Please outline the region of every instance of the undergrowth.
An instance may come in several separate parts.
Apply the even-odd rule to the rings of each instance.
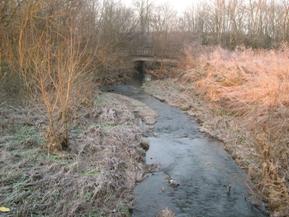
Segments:
[[[289,117],[289,46],[283,45],[279,50],[255,50],[240,48],[233,52],[218,48],[213,50],[207,49],[197,57],[192,53],[192,49],[188,50],[181,64],[181,74],[180,81],[187,85],[184,91],[188,93],[193,92],[209,102],[216,112],[216,115],[225,115],[238,120],[238,125],[247,132],[252,139],[252,145],[258,154],[259,166],[260,172],[254,175],[259,175],[258,182],[258,189],[265,197],[271,209],[275,211],[275,215],[286,216],[289,212],[289,193],[288,189],[289,171],[289,136],[288,138],[289,127],[288,123]]]
[[[41,133],[46,121],[45,116],[25,108],[18,108],[14,107],[0,108],[0,112],[3,117],[0,121],[0,127],[4,130],[0,130],[0,205],[10,208],[10,212],[5,213],[6,217],[39,216],[63,216],[104,217],[108,216],[119,217],[130,216],[132,204],[132,193],[136,182],[143,178],[144,169],[144,152],[139,144],[142,131],[135,122],[136,118],[134,112],[135,105],[126,98],[115,94],[101,94],[98,98],[100,103],[88,108],[82,107],[77,118],[73,122],[70,134],[70,149],[53,155],[42,148],[45,141]]]

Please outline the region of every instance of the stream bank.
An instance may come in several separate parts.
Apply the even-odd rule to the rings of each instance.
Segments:
[[[47,124],[47,119],[45,115],[45,110],[41,110],[41,105],[34,103],[30,106],[17,105],[13,106],[7,103],[1,103],[0,110],[0,205],[11,210],[4,213],[0,210],[0,217],[11,217],[41,216],[54,217],[86,217],[90,216],[105,217],[127,217],[131,215],[134,188],[137,182],[141,181],[148,168],[144,163],[145,151],[141,146],[142,134],[148,132],[155,121],[155,112],[140,102],[118,94],[97,92],[91,106],[82,105],[72,120],[69,135],[69,149],[56,154],[50,154],[42,147],[45,142],[43,133]]]
[[[255,202],[252,204],[245,174],[236,164],[229,154],[223,149],[223,145],[218,141],[201,132],[198,124],[188,116],[178,109],[161,102],[155,98],[145,94],[141,88],[129,85],[119,85],[113,87],[113,91],[141,101],[158,113],[157,123],[155,125],[154,135],[148,135],[148,139],[150,143],[150,148],[146,155],[146,163],[150,164],[158,165],[159,170],[153,173],[136,187],[135,192],[135,203],[133,217],[155,217],[159,211],[168,207],[176,213],[176,216],[185,217],[260,217],[266,216],[264,207],[261,201]]]

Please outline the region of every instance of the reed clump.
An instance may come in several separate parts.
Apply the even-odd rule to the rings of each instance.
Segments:
[[[256,50],[241,48],[236,49],[236,51],[230,51],[220,48],[216,48],[212,51],[208,49],[196,58],[192,58],[192,49],[188,50],[182,62],[183,72],[181,78],[182,81],[193,86],[191,90],[196,92],[209,103],[230,113],[232,117],[239,120],[239,125],[247,131],[253,142],[252,146],[257,150],[260,172],[254,175],[259,175],[257,186],[268,202],[269,206],[272,210],[278,210],[279,216],[283,213],[288,213],[289,195],[288,186],[289,174],[288,170],[289,162],[289,135],[288,137],[289,126],[288,122],[289,116],[289,47],[285,44],[278,49],[274,50]]]

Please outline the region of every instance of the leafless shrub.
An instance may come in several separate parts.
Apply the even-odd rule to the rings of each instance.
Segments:
[[[199,35],[201,43],[207,45],[221,45],[231,49],[243,44],[249,47],[260,48],[260,47],[267,48],[275,47],[284,41],[289,41],[288,26],[288,18],[289,14],[288,9],[288,0],[281,1],[265,0],[252,0],[248,1],[236,0],[217,0],[215,1],[203,1],[194,7],[188,8],[180,19],[179,27],[181,31],[188,31]]]
[[[74,100],[75,95],[83,86],[83,80],[87,77],[93,53],[89,52],[87,46],[88,41],[83,39],[78,25],[80,18],[76,12],[81,5],[72,1],[69,5],[59,0],[41,1],[36,2],[32,1],[24,2],[17,11],[17,15],[21,18],[13,20],[13,27],[18,29],[9,35],[11,38],[6,37],[6,43],[4,46],[8,51],[8,55],[6,55],[6,60],[9,64],[11,70],[15,73],[20,73],[30,91],[36,98],[41,100],[46,108],[48,120],[48,125],[46,134],[48,150],[53,152],[61,150],[68,146],[68,132],[70,119],[72,114],[73,108],[78,102]]]
[[[262,171],[259,181],[259,189],[267,197],[271,210],[281,210],[288,205],[289,201],[288,181],[288,168],[289,164],[288,159],[288,138],[287,133],[289,129],[287,122],[289,116],[288,99],[289,83],[288,47],[284,45],[278,50],[270,50],[272,51],[260,50],[242,49],[232,52],[218,48],[211,52],[194,59],[190,67],[190,57],[186,58],[184,63],[186,70],[181,80],[194,86],[194,90],[198,92],[201,96],[212,104],[229,112],[236,118],[242,119],[242,124],[250,133],[254,141],[254,146],[258,152],[260,164]]]

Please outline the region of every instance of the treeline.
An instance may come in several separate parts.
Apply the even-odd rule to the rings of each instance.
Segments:
[[[33,58],[29,58],[32,53],[30,52],[39,41],[38,45],[44,46],[44,42],[56,48],[63,42],[72,41],[74,47],[76,47],[89,57],[91,63],[90,66],[98,70],[100,78],[107,70],[114,71],[113,65],[121,67],[124,61],[116,57],[120,50],[127,48],[130,41],[127,37],[127,33],[134,32],[135,20],[132,9],[128,8],[121,4],[117,4],[113,1],[106,1],[100,2],[92,0],[4,0],[0,2],[0,22],[1,52],[2,60],[14,67],[16,71],[19,71],[19,67],[23,69],[25,60],[28,66],[32,64],[27,62]]]
[[[181,31],[186,31],[199,33],[201,36],[203,44],[220,44],[226,47],[234,48],[239,45],[243,45],[255,48],[271,48],[279,46],[284,41],[289,42],[289,0],[250,0],[246,1],[240,0],[216,0],[201,3],[201,4],[186,11],[181,21]]]
[[[255,48],[272,48],[277,47],[284,41],[289,42],[289,0],[250,0],[246,1],[242,0],[209,0],[201,1],[187,9],[183,14],[178,14],[170,5],[154,5],[154,1],[147,1],[143,0],[141,9],[140,18],[142,27],[142,31],[152,32],[156,35],[161,35],[163,44],[165,39],[170,37],[168,33],[177,32],[182,41],[190,42],[198,37],[198,42],[204,45],[221,45],[228,48],[234,48],[239,45],[243,45]],[[173,39],[178,39],[175,35]]]
[[[203,1],[196,6],[190,8],[182,14],[178,14],[170,5],[157,5],[153,0],[136,0],[132,6],[125,5],[122,1],[110,0],[99,1],[95,0],[1,0],[0,5],[0,83],[13,92],[19,90],[19,86],[24,86],[34,98],[42,101],[47,111],[48,125],[46,135],[48,148],[52,150],[63,149],[68,143],[68,130],[73,108],[82,102],[78,99],[88,99],[91,95],[91,86],[97,82],[111,82],[123,79],[133,68],[130,58],[131,51],[136,50],[138,46],[149,45],[157,55],[163,56],[167,55],[169,47],[175,53],[177,47],[180,51],[184,44],[198,41],[202,44],[219,44],[231,48],[241,45],[251,46],[256,48],[263,47],[271,48],[277,46],[284,41],[289,41],[289,19],[288,0],[279,1],[269,0],[227,0]],[[1,86],[1,94],[5,91]]]
[[[94,90],[93,86],[97,82],[108,82],[112,79],[119,79],[121,68],[127,69],[129,62],[126,56],[120,55],[122,49],[127,47],[130,41],[126,38],[127,33],[132,32],[132,28],[136,25],[132,10],[112,1],[105,1],[101,3],[93,0],[2,0],[0,4],[0,64],[1,94],[6,91],[5,87],[11,90],[10,86],[17,80],[18,82],[12,90],[14,93],[17,89],[20,94],[30,95],[35,105],[41,102],[44,106],[47,119],[47,126],[45,132],[45,147],[52,152],[58,151],[66,148],[69,143],[69,127],[78,106],[84,103],[88,104],[93,101],[91,97]],[[25,92],[20,89],[18,83],[25,88]],[[13,93],[9,92],[7,98]]]

